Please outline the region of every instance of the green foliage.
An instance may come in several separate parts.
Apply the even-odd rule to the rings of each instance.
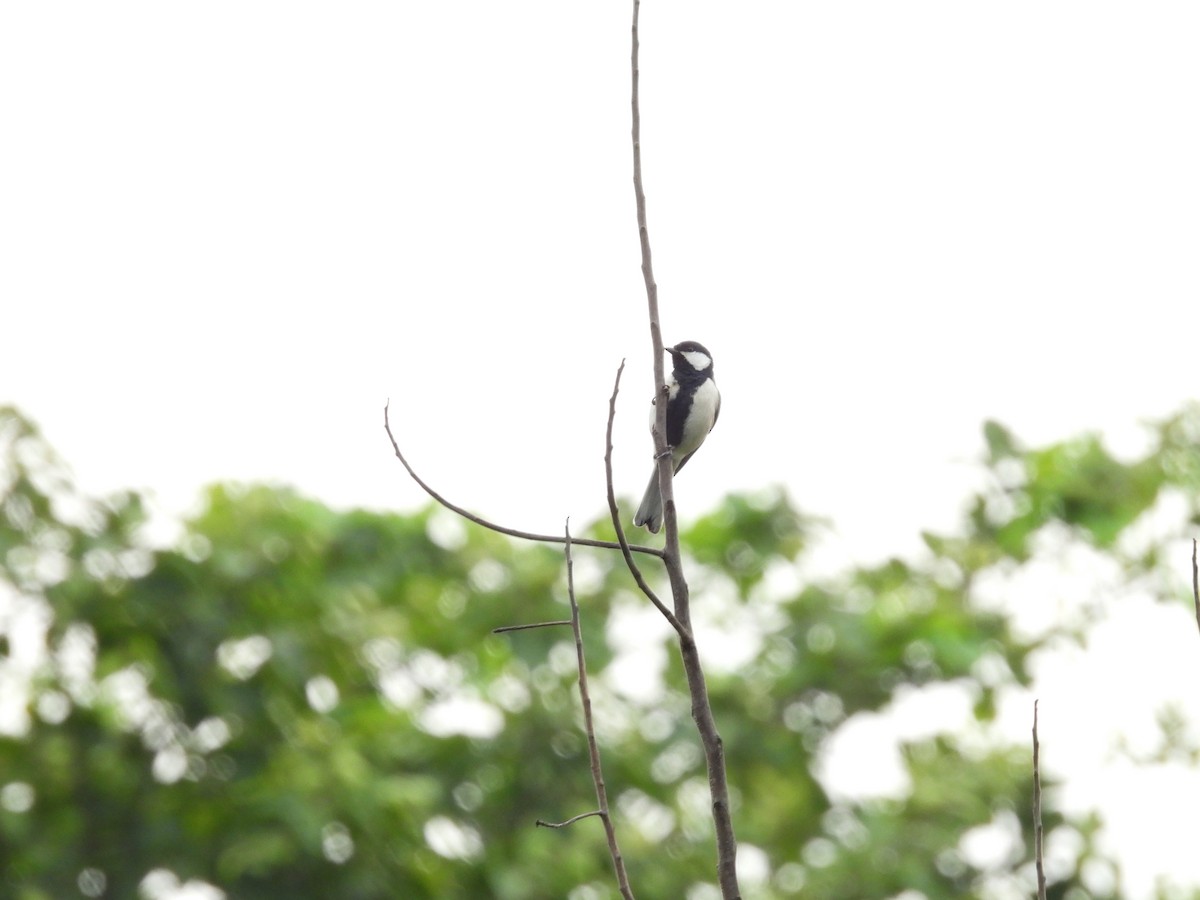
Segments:
[[[565,618],[564,566],[556,548],[519,545],[430,509],[409,516],[338,511],[278,487],[218,485],[173,547],[150,546],[140,497],[84,498],[34,428],[14,410],[0,410],[0,676],[9,698],[0,721],[0,897],[136,896],[148,875],[209,882],[231,898],[314,897],[515,898],[616,897],[602,833],[593,819],[559,832],[533,828],[535,818],[564,819],[595,804],[578,719],[572,644],[565,628],[490,635],[495,626]],[[747,897],[891,897],[908,888],[931,899],[976,896],[990,880],[1029,876],[1026,850],[985,871],[961,852],[963,834],[1009,820],[1030,834],[1028,748],[972,745],[947,734],[904,745],[910,788],[902,797],[852,802],[829,797],[814,773],[821,748],[853,717],[886,709],[901,692],[951,682],[969,693],[981,727],[993,716],[997,690],[1023,682],[1038,641],[1016,638],[1006,618],[975,603],[972,588],[982,572],[1028,560],[1040,530],[1054,524],[1107,551],[1164,490],[1200,488],[1195,446],[1200,415],[1190,410],[1156,427],[1157,447],[1132,464],[1116,460],[1094,436],[1027,452],[998,424],[985,426],[991,486],[974,499],[961,534],[925,536],[929,552],[781,591],[769,575],[802,567],[814,525],[781,494],[730,498],[683,534],[697,609],[724,601],[761,613],[754,646],[736,673],[716,671],[709,680],[735,794],[738,837],[767,860],[766,882],[747,886]],[[605,765],[632,882],[641,897],[679,897],[714,875],[705,778],[681,672],[662,629],[668,665],[653,701],[614,691],[624,637],[613,623],[643,608],[616,553],[578,548],[580,599]],[[1064,897],[1094,852],[1090,840],[1050,896]],[[1090,835],[1095,824],[1066,821],[1050,807],[1045,824]],[[1149,550],[1129,563],[1142,573],[1157,564]]]

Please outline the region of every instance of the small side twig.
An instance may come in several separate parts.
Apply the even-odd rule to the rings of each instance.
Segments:
[[[535,826],[557,829],[569,826],[580,820],[590,817],[599,816],[603,817],[604,813],[598,809],[580,814],[562,822],[554,823],[539,819],[535,821]]]
[[[1193,538],[1192,568],[1194,601],[1197,623],[1200,629],[1200,568],[1197,561],[1197,540]]]
[[[594,726],[579,616],[579,608],[575,595],[573,577],[572,539],[568,523],[564,528],[568,594],[571,611],[571,624],[575,642],[578,668],[578,681],[591,769],[599,809],[594,813],[601,817],[620,892],[624,900],[634,900],[617,840],[615,829],[609,810],[607,794]]]
[[[686,630],[671,610],[665,606],[646,581],[632,555],[621,521],[620,514],[614,491],[612,462],[613,444],[612,438],[617,396],[625,363],[623,359],[617,371],[613,390],[609,403],[609,410],[606,433],[605,470],[608,502],[612,523],[627,566],[639,588],[671,625],[674,630],[682,636]]]
[[[503,626],[492,629],[491,634],[499,634],[546,627],[561,626],[568,626],[572,625],[571,620],[557,620],[551,621],[506,626]]]
[[[484,519],[449,501],[435,490],[420,477],[404,456],[390,427],[389,413],[390,401],[384,406],[384,418],[385,430],[392,445],[395,455],[415,482],[433,499],[441,505],[471,522],[502,534],[521,539],[546,543],[564,543],[564,538],[556,536],[526,532],[502,526]],[[574,542],[578,545],[618,550],[623,549],[621,545],[613,542],[590,539],[579,539]],[[635,552],[662,558],[664,551],[660,549],[638,545],[630,545],[628,549]]]
[[[1037,900],[1046,900],[1046,882],[1043,857],[1044,828],[1042,821],[1042,798],[1039,753],[1040,748],[1038,736],[1038,701],[1035,699],[1032,732],[1033,756],[1033,779],[1034,783],[1033,802],[1033,815],[1035,835],[1035,861],[1037,880]]]

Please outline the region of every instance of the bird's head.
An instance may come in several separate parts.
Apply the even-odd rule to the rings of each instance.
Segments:
[[[672,347],[663,348],[671,355],[675,373],[677,378],[687,375],[703,375],[711,377],[713,365],[713,361],[710,353],[703,345],[694,341],[684,341]]]

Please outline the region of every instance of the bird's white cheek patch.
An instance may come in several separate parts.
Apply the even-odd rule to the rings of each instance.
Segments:
[[[682,354],[692,368],[699,372],[702,372],[710,367],[712,363],[711,359],[705,354],[699,351],[687,351]]]

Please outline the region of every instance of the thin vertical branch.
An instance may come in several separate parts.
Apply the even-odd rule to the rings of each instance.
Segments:
[[[1197,555],[1197,541],[1193,539],[1192,569],[1193,579],[1193,588],[1195,609],[1198,627],[1200,629],[1200,568],[1198,568]]]
[[[1038,701],[1035,699],[1032,732],[1033,754],[1033,779],[1034,783],[1033,804],[1033,815],[1035,835],[1035,861],[1037,880],[1037,900],[1046,900],[1046,883],[1043,858],[1044,829],[1042,819],[1042,797],[1039,754],[1040,748],[1038,736]]]
[[[659,316],[657,284],[653,272],[641,162],[639,35],[640,0],[634,0],[631,37],[633,178],[643,274],[647,296],[652,346],[656,398],[654,436],[666,537],[663,559],[672,592],[681,656],[692,702],[692,714],[703,746],[708,776],[716,842],[718,883],[724,900],[741,900],[736,869],[736,840],[733,828],[723,746],[712,712],[698,650],[691,632],[689,590],[682,568],[675,503],[673,493],[673,469],[666,438],[666,393],[663,348]]]
[[[608,845],[621,895],[626,900],[634,900],[609,810],[607,794],[602,772],[598,745],[596,741],[586,669],[586,663],[579,618],[579,609],[575,595],[573,577],[572,540],[568,524],[564,529],[568,592],[571,614],[571,622],[575,643],[578,667],[578,680],[592,775],[598,804],[598,814],[603,822]]]
[[[633,9],[631,65],[632,73],[632,88],[631,109],[632,115],[633,177],[642,271],[647,295],[651,336],[655,396],[663,399],[655,404],[654,440],[665,520],[674,521],[673,470],[666,442],[666,398],[664,354],[658,307],[658,290],[653,268],[642,172],[641,142],[639,42],[640,0],[634,0]],[[668,526],[668,547],[670,543],[670,527]]]

